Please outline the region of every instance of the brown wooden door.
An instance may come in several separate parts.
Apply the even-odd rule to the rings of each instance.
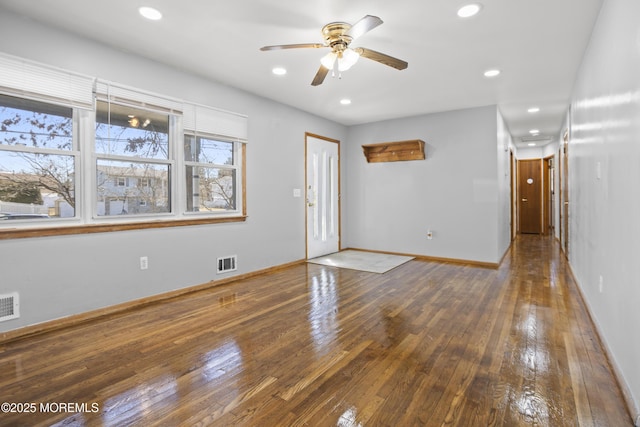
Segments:
[[[540,234],[543,232],[542,221],[542,159],[534,160],[522,160],[518,161],[518,190],[519,196],[518,200],[519,216],[519,233],[529,233]]]

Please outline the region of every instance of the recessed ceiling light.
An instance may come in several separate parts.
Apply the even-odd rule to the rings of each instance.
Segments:
[[[276,67],[272,69],[272,73],[279,76],[284,75],[288,72],[287,71],[285,68],[281,67]]]
[[[140,7],[139,9],[139,13],[144,17],[150,20],[159,20],[162,18],[162,14],[156,9],[149,7]]]
[[[531,129],[529,132],[530,134],[535,135],[540,133],[541,132],[537,129]]]
[[[528,146],[532,147],[537,145],[535,144],[537,143],[528,143]]]
[[[536,113],[540,111],[540,108],[536,107],[532,107],[527,110],[530,113]]]
[[[485,77],[494,77],[498,76],[501,72],[500,70],[496,69],[491,69],[484,72],[484,74]]]
[[[482,5],[478,3],[472,3],[474,4],[469,4],[462,7],[458,10],[457,15],[462,18],[466,18],[471,17],[479,13],[482,7]]]
[[[352,101],[349,99],[344,98],[346,99],[341,99],[340,102],[342,105],[350,105]]]

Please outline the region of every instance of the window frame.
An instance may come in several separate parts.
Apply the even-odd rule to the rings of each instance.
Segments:
[[[239,213],[244,212],[245,200],[242,196],[245,183],[244,174],[244,148],[246,144],[232,138],[200,132],[184,130],[182,134],[183,138],[183,148],[186,143],[186,138],[189,136],[194,138],[195,143],[199,137],[225,143],[232,143],[233,161],[231,165],[193,161],[184,159],[182,162],[184,169],[183,173],[184,185],[184,189],[183,200],[185,204],[184,209],[184,215],[192,216],[215,215],[236,215]],[[217,213],[198,211],[187,211],[188,202],[186,197],[190,196],[187,191],[186,186],[186,167],[201,167],[213,169],[223,169],[235,171],[235,177],[236,185],[234,189],[234,195],[235,209]]]
[[[73,170],[71,175],[73,175],[74,215],[69,217],[52,217],[44,219],[35,219],[11,221],[9,225],[13,227],[25,227],[47,223],[57,226],[73,221],[77,221],[81,216],[84,201],[80,194],[82,194],[83,186],[82,162],[81,159],[82,153],[81,146],[78,134],[79,126],[79,109],[70,106],[63,103],[56,102],[46,99],[37,99],[34,97],[20,97],[2,90],[0,90],[0,95],[14,98],[27,100],[46,105],[68,108],[71,113],[71,148],[67,150],[58,148],[42,147],[35,147],[27,145],[10,145],[0,144],[0,151],[38,155],[65,156],[72,158],[73,162]],[[4,229],[4,224],[0,221],[0,231]],[[22,111],[37,112],[34,110],[24,110]]]
[[[177,189],[175,181],[180,178],[176,175],[177,163],[175,155],[178,133],[178,121],[176,113],[169,111],[159,111],[153,108],[146,108],[135,104],[136,100],[113,102],[107,98],[108,94],[96,95],[96,104],[93,129],[97,129],[98,125],[97,117],[98,109],[98,103],[105,103],[108,110],[113,104],[122,109],[131,108],[131,112],[148,111],[152,113],[159,113],[167,116],[167,156],[162,158],[106,153],[97,152],[95,132],[91,142],[92,160],[91,166],[92,182],[91,188],[92,192],[91,223],[134,221],[151,220],[164,217],[171,218],[176,216],[175,203],[175,194]],[[118,215],[99,214],[98,203],[100,198],[97,179],[100,161],[111,162],[119,162],[142,165],[167,166],[168,170],[167,177],[167,196],[168,210],[164,212],[129,213]],[[124,175],[114,175],[117,181],[116,188],[122,188],[125,194],[132,188],[138,187],[131,184],[132,177]],[[108,122],[99,122],[108,126],[113,125],[109,117]],[[124,179],[124,186],[120,186],[120,179]]]

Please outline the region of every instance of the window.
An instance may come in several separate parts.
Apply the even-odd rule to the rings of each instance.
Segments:
[[[187,212],[208,212],[235,211],[237,207],[237,183],[236,148],[233,142],[219,140],[207,137],[191,135],[185,135],[185,152]]]
[[[87,76],[75,74],[0,53],[0,228],[4,228],[1,238],[37,236],[222,222],[243,221],[246,215],[244,196],[245,176],[244,163],[248,119],[241,115],[154,94]],[[31,232],[25,229],[27,224],[41,227]]]
[[[96,125],[95,142],[96,164],[96,202],[95,211],[98,216],[136,215],[167,213],[171,213],[171,193],[170,188],[172,165],[170,154],[169,129],[169,114],[155,111],[126,106],[98,100],[96,108]]]
[[[0,95],[0,220],[39,220],[53,218],[75,217],[76,208],[76,165],[79,152],[76,150],[73,134],[74,124],[72,108],[4,95]]]
[[[245,209],[242,196],[244,185],[244,172],[242,168],[246,138],[246,117],[200,105],[184,104],[184,152],[186,213],[231,214],[243,213]]]

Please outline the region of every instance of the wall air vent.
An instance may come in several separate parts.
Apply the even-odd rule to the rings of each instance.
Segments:
[[[13,293],[0,295],[0,322],[18,318],[20,317],[19,312],[19,294],[16,292]]]
[[[237,270],[237,255],[231,255],[233,256],[222,257],[217,259],[217,274],[224,273]]]

